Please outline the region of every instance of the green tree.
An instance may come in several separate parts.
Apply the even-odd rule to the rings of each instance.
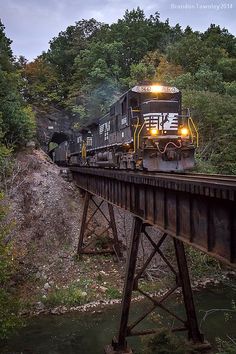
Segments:
[[[149,39],[149,28],[148,21],[145,17],[144,11],[138,7],[136,10],[128,11],[127,9],[123,18],[118,20],[118,22],[110,26],[111,35],[116,42],[122,43],[122,48],[120,54],[119,62],[121,69],[123,78],[129,76],[130,70],[130,65],[133,64],[138,63],[150,48]]]
[[[236,81],[236,60],[235,58],[231,58],[225,57],[219,60],[216,66],[217,71],[221,73],[223,75],[223,79],[230,82],[232,81]]]
[[[34,119],[34,115],[31,108],[24,104],[19,92],[20,84],[20,75],[16,72],[12,72],[10,73],[0,70],[0,112],[1,116],[0,127],[2,134],[1,138],[1,142],[9,148],[12,147],[18,147],[24,145],[27,141],[31,139],[34,133],[35,124]]]
[[[61,85],[58,78],[53,65],[47,62],[42,56],[37,58],[34,62],[27,63],[21,71],[23,77],[25,81],[24,92],[24,96],[29,103],[33,103],[39,106],[44,106],[46,105],[60,102],[63,98],[63,94]]]
[[[188,72],[181,75],[177,76],[175,80],[172,80],[172,84],[180,89],[183,89],[190,90],[194,89],[195,85],[194,75],[189,72]]]
[[[72,78],[73,85],[71,87],[69,96],[67,100],[67,104],[73,112],[78,112],[77,106],[84,106],[87,113],[88,117],[94,114],[98,116],[105,112],[119,92],[119,84],[118,80],[120,76],[119,57],[122,44],[118,42],[108,43],[104,43],[92,41],[85,50],[81,51],[80,55],[76,57],[74,65],[74,74]]]
[[[233,82],[225,82],[225,85],[224,83],[226,94],[227,94],[231,96],[236,96],[236,81],[231,81]]]
[[[217,47],[224,50],[230,57],[232,57],[236,58],[236,37],[231,34],[230,34],[226,28],[221,29],[219,25],[211,24],[209,28],[203,33],[202,33],[201,37],[206,44],[210,47]]]
[[[73,72],[73,68],[74,60],[81,50],[85,49],[88,41],[92,39],[102,26],[102,24],[94,19],[84,20],[79,21],[73,26],[68,26],[65,31],[60,32],[58,36],[53,38],[50,42],[50,47],[48,52],[44,54],[44,55],[55,68],[58,74],[61,78],[67,82],[69,78],[70,79]]]
[[[208,65],[211,69],[214,68],[219,59],[226,55],[224,51],[220,48],[213,45],[211,46],[205,41],[201,37],[200,33],[196,32],[189,32],[184,37],[174,44],[173,44],[167,48],[168,59],[172,62],[176,64],[181,65],[183,69],[193,74],[204,64]]]
[[[139,82],[148,80],[148,81],[152,80],[155,75],[155,67],[151,64],[145,64],[141,62],[137,64],[132,64],[130,70],[130,77],[127,83],[129,84],[126,86],[130,87],[134,86],[134,85],[139,83]]]
[[[159,65],[158,66],[156,70],[156,75],[157,81],[165,83],[171,83],[174,79],[182,74],[183,74],[183,68],[179,65],[174,64],[167,60],[167,58],[164,54],[160,59]]]
[[[21,92],[23,84],[20,74],[17,70],[17,67],[14,62],[10,46],[11,41],[5,36],[4,27],[1,23],[0,26],[0,98],[0,144],[3,144],[9,148],[23,145],[32,137],[34,130],[34,116],[30,107],[25,104],[22,97]]]
[[[195,90],[200,91],[207,91],[225,93],[225,85],[223,81],[223,75],[217,71],[212,70],[206,65],[202,65],[199,69],[194,75],[189,72],[185,73],[174,78],[172,74],[173,79],[170,79],[169,82],[174,85],[181,89]]]
[[[1,21],[0,22],[0,69],[4,71],[11,71],[13,68],[13,54],[10,46],[11,44],[11,40],[5,36],[5,28]]]
[[[195,74],[194,76],[195,82],[195,88],[200,91],[201,90],[205,91],[220,92],[220,93],[224,92],[224,89],[223,78],[222,74],[217,71],[210,70],[208,66],[203,64]]]
[[[222,95],[222,94],[210,92],[184,91],[183,94],[183,103],[185,107],[189,107],[195,122],[199,130],[199,138],[200,145],[198,150],[198,154],[201,160],[209,162],[214,168],[216,172],[227,174],[236,174],[236,129],[235,124],[236,98],[235,96]]]
[[[148,18],[145,15],[144,11],[139,8],[130,11],[126,10],[124,17],[118,20],[118,22],[111,25],[109,33],[108,40],[114,40],[123,44],[122,50],[120,53],[120,58],[119,62],[122,74],[122,79],[127,78],[130,74],[130,69],[132,64],[138,64],[149,51],[153,51],[157,49],[163,51],[168,43],[174,40],[174,33],[178,37],[179,33],[179,29],[178,25],[174,31],[170,26],[168,20],[164,22],[160,21],[160,16],[158,12]]]

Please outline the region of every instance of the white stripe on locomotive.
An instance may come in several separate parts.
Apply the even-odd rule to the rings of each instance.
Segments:
[[[159,130],[177,130],[178,128],[178,113],[145,113],[147,114],[143,114],[145,123],[151,128],[156,128]]]

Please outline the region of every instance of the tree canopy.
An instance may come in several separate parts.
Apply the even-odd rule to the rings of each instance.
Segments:
[[[11,41],[6,37],[3,24],[0,22],[0,145],[9,148],[13,148],[25,144],[32,136],[34,129],[34,117],[30,106],[23,100],[22,89],[24,84],[19,70],[12,53],[10,45]]]

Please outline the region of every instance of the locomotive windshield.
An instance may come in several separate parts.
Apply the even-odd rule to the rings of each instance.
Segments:
[[[179,111],[179,102],[177,101],[172,101],[154,100],[150,100],[145,102],[142,104],[142,112],[143,114],[159,112],[164,113],[162,112],[168,113],[166,112],[173,113],[178,113]]]

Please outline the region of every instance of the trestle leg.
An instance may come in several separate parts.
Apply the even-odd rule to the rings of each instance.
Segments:
[[[174,248],[175,246],[176,257],[179,273],[180,284],[182,288],[183,298],[185,306],[187,321],[188,336],[190,340],[191,340],[195,343],[203,343],[204,339],[203,335],[200,333],[193,299],[193,295],[190,281],[187,262],[183,242],[174,238]]]
[[[109,219],[105,214],[101,207],[105,200],[100,201],[99,203],[94,199],[92,194],[86,191],[85,193],[83,213],[82,216],[81,225],[78,243],[77,252],[78,255],[87,254],[96,254],[115,253],[118,259],[122,256],[121,252],[117,231],[114,214],[113,206],[109,203],[108,203]],[[85,233],[88,228],[89,223],[98,211],[102,214],[108,225],[105,230],[104,230],[97,236],[102,236],[102,234],[110,229],[112,230],[113,240],[113,249],[105,250],[89,250],[88,247],[92,244],[90,243],[85,245],[84,242]],[[92,213],[88,219],[88,215],[89,205],[91,201],[95,205],[95,209]]]
[[[115,219],[114,212],[114,210],[112,204],[108,203],[108,208],[109,212],[110,222],[109,224],[112,230],[113,237],[114,243],[114,249],[116,254],[118,258],[121,258],[122,256],[119,241],[118,236]]]
[[[132,353],[132,351],[127,348],[126,335],[127,337],[127,329],[129,314],[130,307],[134,282],[136,263],[138,253],[139,243],[141,233],[142,225],[143,224],[141,219],[137,217],[134,217],[133,222],[131,239],[128,257],[127,260],[126,272],[124,288],[123,293],[121,316],[119,332],[118,339],[114,339],[112,345],[105,348],[105,352],[110,354],[111,352],[118,353]]]
[[[89,203],[91,196],[92,195],[88,192],[85,193],[84,205],[82,217],[81,224],[80,232],[79,236],[79,240],[77,250],[77,254],[81,254],[82,252],[83,246],[83,242],[84,236],[87,226],[86,222],[87,218]]]
[[[151,313],[157,308],[161,309],[176,320],[181,325],[171,329],[172,332],[183,331],[187,331],[189,339],[195,344],[195,348],[201,351],[206,350],[210,348],[209,344],[204,342],[204,338],[199,329],[193,298],[185,252],[183,242],[174,238],[174,245],[177,265],[179,269],[176,269],[164,254],[161,247],[168,235],[164,233],[156,244],[145,228],[152,225],[144,223],[139,217],[134,217],[132,231],[130,246],[127,261],[126,273],[123,294],[120,325],[117,339],[113,339],[112,344],[105,348],[105,354],[117,354],[132,353],[132,349],[128,348],[126,338],[130,336],[150,334],[156,332],[156,329],[134,331],[135,327]],[[158,297],[151,296],[139,287],[139,280],[156,254],[158,254],[166,264],[174,275],[175,279],[175,283],[172,288],[166,291],[166,293]],[[151,305],[149,309],[132,323],[128,324],[132,295],[133,290],[138,291],[150,301]],[[178,288],[181,288],[186,312],[187,319],[182,318],[169,309],[165,302]],[[136,265],[141,233],[151,243],[153,249],[141,268],[136,273]]]

